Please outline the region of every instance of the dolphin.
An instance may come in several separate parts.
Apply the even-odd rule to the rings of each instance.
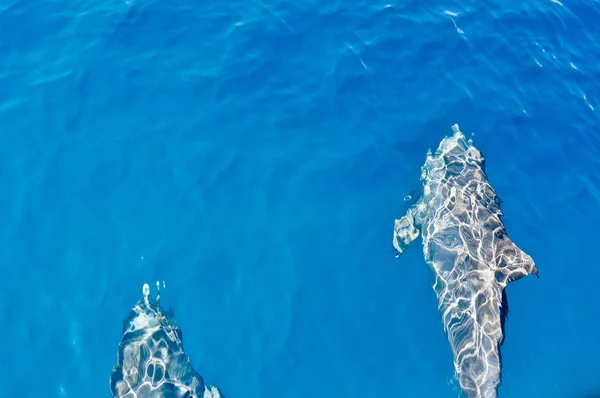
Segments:
[[[501,201],[489,182],[485,170],[485,159],[470,139],[466,139],[456,123],[452,127],[453,135],[442,139],[435,153],[428,150],[425,162],[421,169],[421,191],[418,200],[408,208],[406,215],[395,220],[393,243],[398,258],[421,233],[425,261],[435,273],[433,288],[438,299],[438,306],[444,329],[453,352],[455,376],[465,397],[496,398],[501,376],[501,358],[500,347],[504,338],[504,319],[508,308],[504,291],[508,284],[532,273],[539,278],[538,271],[533,259],[516,245],[508,236],[502,221]]]
[[[117,361],[110,376],[109,387],[113,397],[118,398],[182,397],[191,398],[224,398],[217,387],[212,386],[208,388],[200,374],[193,369],[189,358],[184,351],[182,339],[182,332],[171,313],[165,313],[157,301],[149,300],[150,290],[148,284],[144,284],[142,291],[144,296],[137,302],[124,321],[122,339],[119,346]]]

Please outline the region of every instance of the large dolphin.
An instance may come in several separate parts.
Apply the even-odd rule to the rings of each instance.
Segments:
[[[192,367],[189,357],[184,353],[182,338],[182,333],[171,313],[165,313],[157,301],[149,300],[150,290],[148,284],[143,284],[143,296],[135,305],[124,322],[122,340],[119,346],[117,362],[111,373],[109,387],[113,397],[124,398],[148,398],[152,397],[193,398],[224,398],[218,388],[205,386],[203,379]]]
[[[511,282],[531,274],[539,275],[534,261],[509,238],[501,219],[500,199],[488,181],[485,169],[485,161],[479,150],[463,135],[456,124],[452,127],[453,135],[443,139],[434,154],[429,150],[421,172],[422,187],[420,196],[403,217],[395,221],[393,244],[399,257],[407,246],[421,234],[422,238],[424,258],[435,273],[435,282],[433,287],[438,299],[438,307],[453,354],[455,371],[462,391],[467,397],[496,398],[501,375],[500,347],[504,334],[504,317],[507,310],[504,289]]]

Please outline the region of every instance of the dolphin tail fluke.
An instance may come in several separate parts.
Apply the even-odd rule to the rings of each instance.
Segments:
[[[395,220],[393,243],[393,245],[397,252],[396,258],[398,257],[405,251],[407,246],[411,243],[418,237],[419,233],[418,229],[415,227],[414,214],[414,207],[410,207],[406,215],[399,219]]]

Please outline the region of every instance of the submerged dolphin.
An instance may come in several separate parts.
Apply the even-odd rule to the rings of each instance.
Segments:
[[[504,289],[511,282],[530,274],[539,274],[531,257],[514,244],[507,234],[501,219],[500,200],[491,186],[485,172],[484,159],[479,150],[460,131],[456,123],[452,128],[454,134],[450,137],[445,137],[433,155],[429,149],[421,174],[422,188],[420,197],[408,210],[406,215],[395,222],[393,243],[398,257],[421,232],[425,260],[435,272],[435,282],[433,287],[438,299],[438,306],[446,333],[453,353],[456,375],[462,390],[467,397],[496,398],[501,375],[500,346],[503,340],[503,325],[506,312]]]
[[[119,347],[118,360],[111,374],[109,386],[113,397],[126,398],[170,397],[203,398],[224,398],[216,387],[207,388],[200,374],[193,369],[188,356],[184,353],[181,331],[171,314],[164,313],[158,302],[152,302],[149,298],[150,288],[146,283],[143,287],[143,298],[138,301],[124,322],[122,340]]]

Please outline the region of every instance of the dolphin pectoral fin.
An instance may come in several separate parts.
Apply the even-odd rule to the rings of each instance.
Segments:
[[[405,251],[406,247],[418,237],[419,233],[418,229],[414,226],[414,208],[410,207],[406,215],[399,219],[395,220],[394,230],[393,245],[397,252],[396,257],[398,257]]]
[[[499,266],[497,270],[498,281],[506,285],[511,282],[518,280],[527,275],[535,275],[539,278],[538,270],[531,256],[526,253],[512,242],[509,242],[512,244],[500,254]]]

